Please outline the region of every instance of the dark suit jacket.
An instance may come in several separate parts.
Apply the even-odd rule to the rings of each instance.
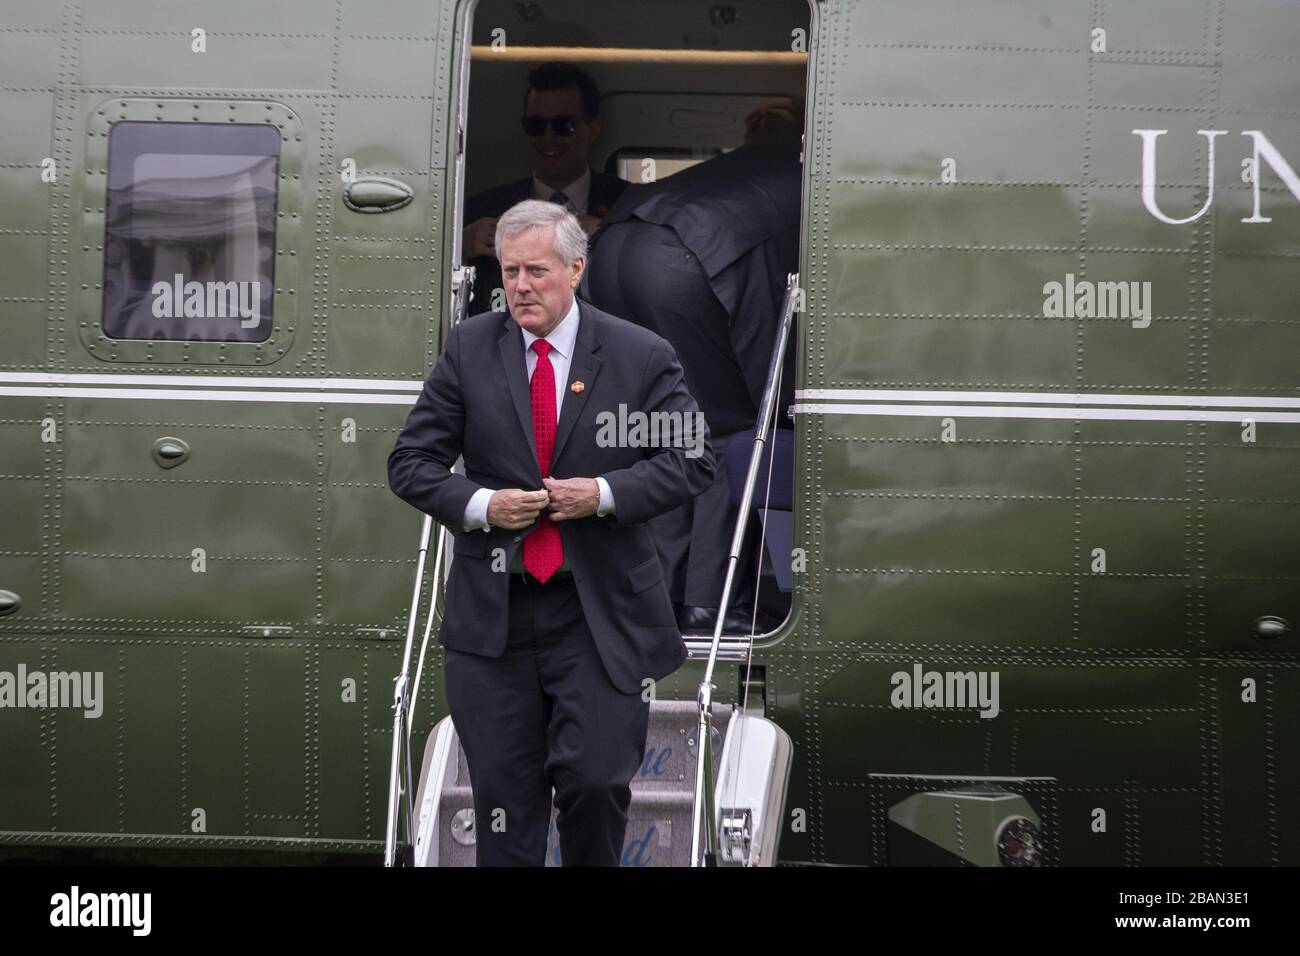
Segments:
[[[531,175],[526,178],[481,192],[467,200],[462,221],[467,225],[483,217],[498,217],[513,206],[533,197],[533,180]],[[492,309],[491,296],[494,289],[503,287],[499,262],[493,256],[479,256],[470,260],[469,264],[475,268],[474,299],[470,307],[476,312]],[[628,185],[625,180],[592,170],[586,213],[602,219]]]
[[[579,301],[579,327],[568,379],[585,383],[582,392],[566,391],[557,428],[551,474],[555,478],[604,476],[614,497],[614,515],[559,522],[563,544],[591,633],[610,679],[624,693],[639,692],[644,678],[661,679],[677,669],[687,658],[647,520],[682,505],[711,485],[716,463],[707,441],[701,457],[689,458],[683,448],[599,447],[597,415],[625,404],[629,411],[695,413],[697,406],[685,387],[682,371],[670,344],[652,333]],[[541,489],[521,329],[507,313],[481,313],[455,327],[388,459],[389,484],[395,494],[445,525],[455,538],[439,641],[448,648],[491,657],[501,656],[507,643],[510,562],[528,530],[462,531],[465,508],[478,487]],[[449,471],[460,455],[464,457],[464,476]]]
[[[744,146],[651,184],[630,185],[604,218],[602,229],[619,222],[637,219],[671,228],[699,261],[708,278],[710,287],[730,318],[732,347],[755,409],[760,405],[778,327],[778,315],[788,274],[798,269],[801,186],[800,146],[794,144]],[[782,413],[793,399],[795,349],[788,348],[782,392]],[[592,260],[599,258],[601,230],[592,237]]]

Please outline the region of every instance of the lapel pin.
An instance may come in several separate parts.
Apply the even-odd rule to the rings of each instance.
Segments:
[[[586,386],[581,380],[575,380],[570,387],[571,391],[576,394],[584,391]]]

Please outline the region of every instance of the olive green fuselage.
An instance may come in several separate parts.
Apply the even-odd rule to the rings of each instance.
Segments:
[[[1300,785],[1300,758],[1287,739],[1300,697],[1294,628],[1300,621],[1299,187],[1295,60],[1300,9],[1243,2],[1011,3],[816,2],[809,39],[797,397],[794,611],[783,629],[755,647],[768,714],[792,735],[795,752],[782,861],[889,863],[888,810],[914,793],[987,782],[1023,796],[1040,816],[1047,861],[1063,865],[1300,863],[1300,828],[1285,807]],[[377,857],[382,848],[393,693],[411,595],[420,516],[387,490],[385,458],[444,337],[450,313],[465,20],[464,3],[149,4],[2,1],[0,73],[0,587],[21,602],[0,620],[0,672],[102,674],[102,714],[69,707],[0,706],[0,858],[89,849],[117,858]],[[271,124],[279,131],[271,317],[263,341],[113,339],[103,325],[110,132],[119,123]],[[409,204],[375,215],[344,204],[345,163],[411,187]],[[927,672],[984,674],[997,708],[922,693]],[[416,741],[446,712],[436,649],[424,668]],[[703,667],[692,660],[656,692],[692,700]],[[720,665],[718,698],[735,698],[736,666]],[[179,464],[157,449],[161,438],[185,443]]]

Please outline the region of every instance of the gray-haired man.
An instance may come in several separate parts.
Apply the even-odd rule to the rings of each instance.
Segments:
[[[715,462],[710,448],[600,441],[599,421],[622,409],[701,420],[671,345],[653,333],[591,307],[574,296],[586,262],[586,235],[572,214],[552,203],[530,200],[513,207],[498,221],[496,239],[510,314],[482,313],[455,327],[389,457],[389,482],[394,493],[456,532],[440,639],[446,650],[445,691],[472,776],[479,866],[544,864],[553,786],[564,865],[616,865],[620,862],[633,778],[644,756],[651,684],[676,670],[686,657],[647,520],[679,506],[711,485]],[[463,455],[464,475],[450,469]]]

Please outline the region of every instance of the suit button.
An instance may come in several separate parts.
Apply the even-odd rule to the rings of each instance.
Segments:
[[[517,542],[521,540],[521,536],[517,535],[516,535],[513,540]]]

